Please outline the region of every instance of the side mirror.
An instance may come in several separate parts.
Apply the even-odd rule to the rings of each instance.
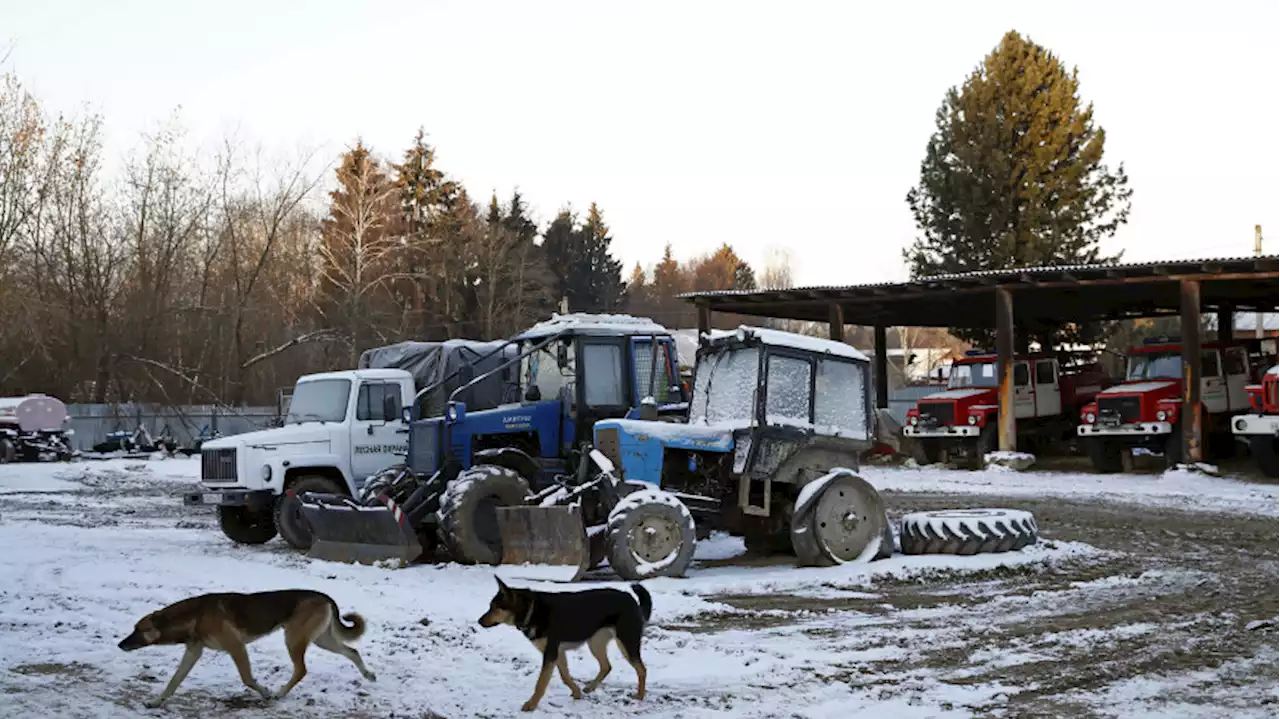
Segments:
[[[558,368],[562,370],[568,367],[569,363],[569,348],[566,342],[561,342],[557,344],[556,359]]]

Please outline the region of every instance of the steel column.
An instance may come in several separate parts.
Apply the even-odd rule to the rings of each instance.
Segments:
[[[1203,461],[1203,422],[1201,402],[1201,329],[1200,325],[1201,303],[1201,289],[1199,280],[1180,280],[1181,343],[1183,364],[1183,399],[1180,415],[1180,419],[1184,450],[1183,455],[1185,462],[1194,463]]]
[[[998,398],[998,446],[1001,451],[1016,451],[1016,419],[1014,405],[1013,370],[1014,348],[1014,323],[1013,300],[1011,291],[1005,287],[998,287],[996,293],[996,339],[998,383],[999,387]]]
[[[874,353],[875,399],[877,408],[889,408],[887,347],[887,336],[886,327],[882,325],[874,325]]]

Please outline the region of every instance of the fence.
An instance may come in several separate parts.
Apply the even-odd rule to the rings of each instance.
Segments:
[[[153,437],[159,437],[167,427],[171,436],[181,445],[187,445],[204,432],[219,432],[224,436],[258,430],[271,426],[277,417],[277,407],[237,407],[233,411],[212,405],[174,407],[146,404],[68,404],[67,409],[74,434],[72,438],[73,448],[89,452],[95,445],[104,441],[109,433],[122,430],[131,431],[144,425]]]

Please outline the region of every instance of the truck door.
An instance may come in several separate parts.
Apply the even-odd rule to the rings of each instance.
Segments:
[[[1240,411],[1249,409],[1248,397],[1245,388],[1250,383],[1250,370],[1247,349],[1243,347],[1231,347],[1224,350],[1223,355],[1223,372],[1225,379],[1228,406],[1230,411]]]
[[[634,397],[639,401],[649,396],[653,396],[659,405],[681,401],[677,393],[673,393],[671,388],[679,382],[673,374],[674,367],[671,342],[659,341],[657,345],[657,355],[654,354],[654,339],[647,337],[634,337],[632,341],[632,354],[634,362]]]
[[[1201,351],[1201,362],[1202,402],[1207,412],[1211,414],[1228,412],[1228,396],[1226,379],[1223,375],[1219,352],[1215,349],[1207,349]]]
[[[1035,388],[1036,415],[1040,417],[1058,416],[1062,411],[1062,400],[1056,361],[1052,359],[1040,359],[1035,362],[1035,372],[1034,376]]]
[[[1025,361],[1014,361],[1014,403],[1015,417],[1020,418],[1036,417],[1035,389],[1030,379],[1029,362]]]
[[[395,464],[405,461],[404,455],[407,451],[407,435],[399,431],[403,427],[400,421],[402,400],[402,389],[399,383],[372,381],[362,383],[358,390],[355,416],[351,426],[351,471],[353,481],[359,489],[367,477]]]

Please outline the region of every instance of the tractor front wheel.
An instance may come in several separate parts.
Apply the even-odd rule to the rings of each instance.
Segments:
[[[866,552],[873,544],[878,552],[882,544],[886,517],[882,498],[870,483],[853,474],[838,473],[814,481],[822,483],[811,489],[807,486],[803,488],[792,518],[791,534],[792,544],[801,566],[831,566],[853,561],[873,559]]]
[[[642,490],[626,496],[611,511],[608,523],[608,555],[610,567],[624,580],[637,581],[661,576],[674,577],[683,576],[692,561],[696,543],[696,530],[693,518],[687,507],[674,495],[658,490]]]

